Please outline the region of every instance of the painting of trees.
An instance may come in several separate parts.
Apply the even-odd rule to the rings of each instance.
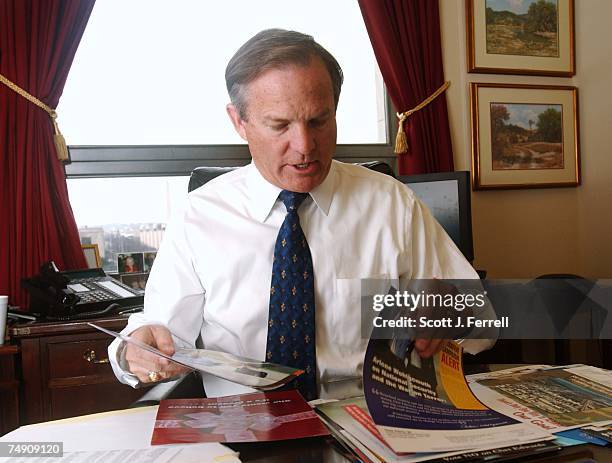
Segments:
[[[550,169],[563,168],[562,143],[562,111],[560,105],[525,104],[517,103],[490,103],[490,110],[492,165],[493,170],[532,169]]]
[[[562,118],[561,112],[553,108],[549,108],[538,115],[537,128],[538,135],[541,141],[552,142],[552,143],[561,141],[562,137]]]
[[[534,33],[545,32],[557,33],[557,12],[556,5],[545,0],[538,0],[537,3],[532,3],[529,7],[526,20],[526,29]]]
[[[575,186],[580,184],[580,151],[578,119],[578,89],[573,86],[471,82],[470,87],[471,140],[473,189],[478,190],[526,188],[538,187]],[[509,5],[515,0],[494,0],[496,5]]]
[[[515,11],[502,10],[493,0],[487,0],[485,12],[486,26],[486,47],[487,53],[494,54],[529,56],[554,57],[559,55],[558,42],[558,11],[557,0],[517,0],[513,3],[516,7]]]

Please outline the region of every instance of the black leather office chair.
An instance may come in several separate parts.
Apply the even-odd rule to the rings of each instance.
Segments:
[[[579,335],[580,339],[500,339],[493,348],[473,356],[466,356],[465,364],[473,364],[501,363],[509,364],[531,363],[561,365],[576,363],[584,363],[609,369],[612,368],[612,341],[608,339],[597,339],[599,333],[593,331],[589,334],[585,331],[589,329],[594,330],[601,326],[601,318],[605,318],[605,308],[599,306],[596,301],[589,299],[589,293],[596,283],[575,274],[546,274],[538,277],[525,285],[537,293],[537,303],[542,305],[545,310],[549,311],[553,325],[558,332],[569,331]],[[581,314],[583,318],[574,318]],[[591,321],[587,321],[590,315]]]
[[[131,405],[132,408],[145,406],[156,405],[163,399],[169,399],[201,397],[205,397],[205,393],[200,375],[196,371],[189,374],[178,379],[157,384],[149,388],[143,396]],[[200,167],[193,170],[190,179],[188,186],[188,191],[190,192],[211,180],[221,175],[233,171],[239,167]],[[387,163],[380,161],[373,161],[358,164],[370,169],[395,177],[392,167]]]
[[[579,310],[591,310],[594,315],[598,310],[605,312],[605,308],[599,307],[597,303],[589,299],[589,294],[597,282],[574,274],[546,274],[538,277],[534,280],[539,290],[544,303],[553,310],[558,313],[557,322],[566,326]],[[612,368],[612,342],[608,339],[558,339],[554,340],[554,364],[586,363],[604,367],[608,369]],[[581,345],[583,351],[588,353],[588,357],[580,358],[572,352]],[[597,333],[591,333],[592,337],[597,337]]]
[[[199,167],[193,170],[189,181],[188,190],[190,192],[211,180],[223,174],[234,170],[238,168],[238,166],[234,167]],[[357,164],[375,171],[389,175],[396,179],[394,171],[390,165],[381,161],[369,161],[371,162],[359,163],[355,163]]]

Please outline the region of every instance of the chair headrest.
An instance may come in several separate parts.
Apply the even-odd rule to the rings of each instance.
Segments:
[[[368,161],[370,162],[356,163],[356,164],[370,169],[390,176],[396,179],[396,176],[392,168],[388,163],[381,161]]]
[[[193,170],[189,181],[188,190],[190,192],[206,183],[216,177],[234,170],[238,168],[238,166],[233,166],[231,167],[198,167]],[[355,163],[357,164],[375,171],[389,175],[395,178],[395,175],[390,165],[381,161],[369,161],[371,162],[359,163]]]
[[[238,168],[238,166],[233,166],[231,167],[199,167],[194,169],[191,174],[188,187],[188,191],[190,192],[199,187],[218,176],[229,172],[234,170]]]

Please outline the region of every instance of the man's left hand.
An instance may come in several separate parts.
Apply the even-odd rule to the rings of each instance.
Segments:
[[[429,358],[433,356],[437,353],[443,348],[446,343],[451,341],[448,339],[416,339],[414,345],[414,347],[418,354],[423,358]]]

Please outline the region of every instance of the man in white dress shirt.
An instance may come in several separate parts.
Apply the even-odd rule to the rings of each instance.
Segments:
[[[205,348],[263,360],[266,356],[270,286],[275,241],[287,211],[278,197],[282,190],[309,194],[299,209],[300,222],[311,252],[315,277],[316,336],[316,364],[319,381],[360,376],[367,340],[361,337],[359,280],[365,278],[386,278],[404,281],[415,278],[477,278],[477,274],[429,212],[405,186],[388,176],[332,160],[336,144],[336,113],[343,73],[335,59],[309,36],[290,31],[270,30],[261,32],[244,44],[229,62],[225,75],[231,101],[226,110],[237,132],[248,143],[253,163],[217,178],[190,193],[185,215],[168,227],[147,284],[144,313],[131,316],[125,332],[171,355],[176,346],[192,348],[200,335]],[[165,379],[182,372],[174,364],[137,348],[115,341],[109,349],[112,366],[119,380],[132,385]],[[442,346],[442,340],[420,339],[414,347],[424,357],[430,356]],[[467,340],[464,347],[473,354],[490,346],[489,340]],[[220,392],[209,389],[206,385],[209,396]]]

